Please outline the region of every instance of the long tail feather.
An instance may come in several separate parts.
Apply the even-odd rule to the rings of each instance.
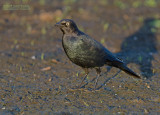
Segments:
[[[134,72],[129,68],[123,64],[123,65],[119,67],[120,69],[129,74],[132,75],[132,76],[140,79],[141,77]]]
[[[134,72],[129,68],[122,62],[120,61],[116,61],[113,65],[118,68],[122,70],[130,75],[134,76],[133,77],[141,79],[141,77]]]

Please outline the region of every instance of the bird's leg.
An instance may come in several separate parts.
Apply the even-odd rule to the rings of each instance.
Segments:
[[[96,68],[94,69],[96,69],[97,75],[95,83],[94,89],[96,89],[96,86],[100,75],[101,71],[100,67]]]
[[[83,68],[85,72],[85,75],[79,86],[79,88],[80,88],[83,82],[86,78],[87,77],[89,72],[88,69],[89,68]]]

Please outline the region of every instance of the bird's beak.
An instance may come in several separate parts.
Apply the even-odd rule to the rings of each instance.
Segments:
[[[61,23],[59,22],[55,24],[56,27],[60,27],[61,25]]]

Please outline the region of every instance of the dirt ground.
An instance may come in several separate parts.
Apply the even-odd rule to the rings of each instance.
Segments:
[[[155,114],[160,112],[160,29],[160,0],[136,0],[132,1],[120,0],[80,0],[37,0],[33,1],[29,0],[14,1],[8,0],[0,2],[0,58],[0,114],[12,115],[19,114],[56,114],[60,115],[77,114],[93,114],[97,115],[106,114]],[[96,76],[95,70],[90,70],[90,74],[85,81],[82,89],[74,89],[74,87],[79,85],[84,75],[84,71],[79,67],[71,62],[64,53],[61,42],[62,33],[58,28],[54,27],[54,24],[64,18],[69,18],[74,20],[80,29],[101,43],[118,57],[122,59],[132,70],[141,75],[142,79],[140,80],[134,78],[116,68],[104,67],[102,69],[102,74],[98,83],[98,87],[96,91],[92,90],[94,85],[94,80]]]

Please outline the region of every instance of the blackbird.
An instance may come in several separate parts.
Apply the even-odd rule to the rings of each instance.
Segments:
[[[88,35],[79,30],[76,24],[73,20],[69,19],[62,19],[61,21],[55,24],[55,26],[59,27],[60,29],[63,33],[62,40],[62,44],[65,52],[68,57],[72,62],[81,67],[85,70],[85,75],[79,87],[80,87],[87,76],[89,72],[88,69],[91,68],[95,68],[97,74],[94,88],[96,89],[97,82],[100,75],[101,71],[100,67],[107,65],[115,67],[120,69],[136,78],[140,78],[140,76],[138,75],[126,66],[121,60],[117,58],[108,50],[101,44],[99,42],[92,38]]]

